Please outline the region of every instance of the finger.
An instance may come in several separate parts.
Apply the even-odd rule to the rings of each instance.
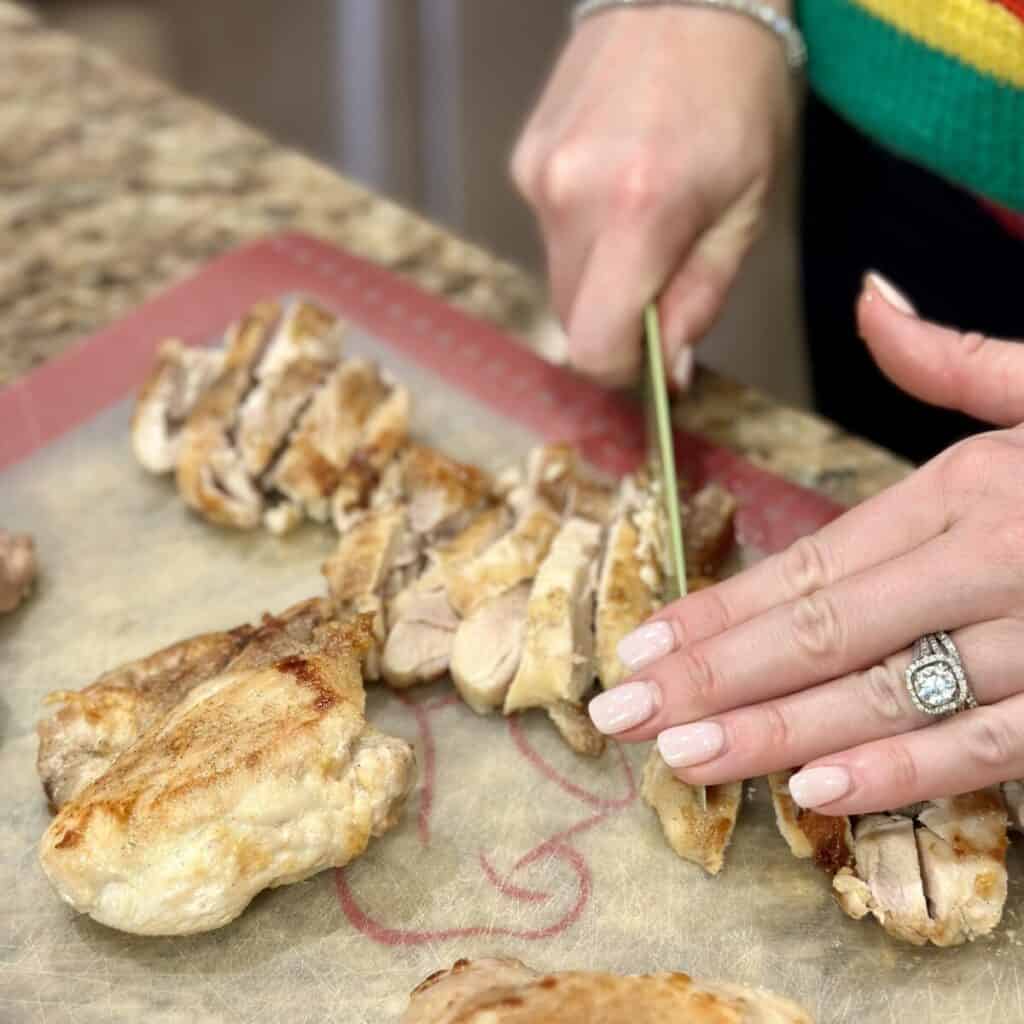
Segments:
[[[991,423],[1010,426],[1024,421],[1024,346],[1016,342],[991,339],[975,332],[965,333],[921,320],[910,309],[909,304],[886,281],[875,274],[869,274],[857,306],[860,331],[880,369],[899,387],[930,404],[961,411]]]
[[[691,254],[663,291],[661,302],[662,324],[666,358],[672,380],[676,387],[685,391],[691,382],[694,368],[693,347],[709,332],[720,315],[741,264],[756,236],[761,221],[763,186],[758,183],[749,189],[697,242]]]
[[[583,225],[566,223],[558,226],[547,225],[542,228],[549,285],[552,305],[563,327],[568,327],[584,269],[588,261],[594,238]]]
[[[904,806],[917,801],[961,794],[1020,777],[1024,772],[1024,694],[1018,694],[999,703],[966,711],[917,731],[863,745],[812,762],[789,780],[790,792],[800,805],[826,814],[858,814]]]
[[[784,552],[766,558],[750,568],[710,588],[696,592],[661,609],[649,622],[623,641],[618,655],[634,673],[663,656],[732,628],[772,608],[800,598],[904,554],[942,533],[950,524],[944,504],[936,499],[935,470],[929,466],[849,511],[814,534],[797,541]]]
[[[642,681],[656,689],[657,708],[649,719],[621,737],[629,741],[646,739],[671,726],[699,720],[724,711],[776,698],[869,666],[931,632],[1000,617],[1014,602],[1020,574],[1006,563],[998,564],[984,537],[959,531],[945,534],[910,553],[803,598],[775,608],[740,625],[661,659],[643,670]],[[979,564],[989,567],[984,574],[976,571]]]
[[[697,723],[671,728],[659,734],[658,743],[663,759],[689,784],[708,785],[749,778],[806,764],[826,755],[915,730],[936,721],[916,708],[907,690],[905,671],[913,658],[910,648],[862,672],[854,673],[789,696],[718,715]],[[964,627],[953,635],[970,678],[973,692],[981,705],[996,704],[1020,691],[1018,660],[1024,641],[1024,624],[1007,619]]]

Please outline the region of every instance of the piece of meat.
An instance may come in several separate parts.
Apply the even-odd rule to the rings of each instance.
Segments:
[[[1006,803],[1010,825],[1019,833],[1024,833],[1024,781],[1010,781],[1003,784],[1003,795]]]
[[[393,390],[375,366],[363,358],[347,360],[331,371],[302,414],[284,450],[266,475],[265,485],[277,496],[318,522],[328,520],[331,498],[341,485],[343,477],[353,463],[366,479],[360,493],[368,486],[372,473],[370,465],[362,466],[361,450],[375,418],[385,405],[404,405],[405,414],[400,423],[393,425],[397,435],[395,447],[403,442],[407,425],[407,395],[403,389]]]
[[[579,518],[570,518],[559,530],[532,584],[528,605],[526,630],[520,663],[506,696],[504,710],[505,714],[536,707],[546,707],[562,701],[578,705],[593,682],[593,614],[595,566],[602,538],[602,529],[598,524]]]
[[[564,519],[573,516],[583,518],[606,525],[611,521],[617,506],[616,488],[589,470],[584,464],[579,451],[575,446],[564,443],[554,443],[533,448],[526,458],[525,472],[511,473],[506,476],[501,488],[512,506],[521,510],[535,500],[543,500]]]
[[[188,347],[178,340],[170,339],[159,347],[156,364],[139,393],[131,424],[131,439],[134,454],[141,465],[152,474],[172,473],[177,463],[182,430],[188,417],[204,392],[223,371],[225,359],[224,350]]]
[[[455,633],[451,655],[451,675],[460,696],[477,713],[484,714],[502,706],[509,687],[520,663],[525,632],[530,589],[529,584],[521,584],[484,602],[460,623]]]
[[[990,933],[1000,923],[1007,896],[1006,850],[1007,846],[1007,815],[1005,805],[997,788],[929,802],[918,815],[917,844],[925,891],[933,927],[929,935],[931,942],[939,946],[956,945]]]
[[[35,545],[31,536],[27,534],[16,534],[0,529],[0,613],[10,612],[19,606],[31,590],[37,571]]]
[[[223,368],[217,378],[202,395],[189,416],[182,434],[177,464],[178,489],[187,505],[214,523],[245,529],[258,527],[263,514],[263,497],[246,471],[234,442],[238,411],[255,380],[255,370],[281,313],[276,303],[261,303],[251,309],[229,332]]]
[[[687,974],[621,975],[593,972],[538,973],[515,959],[483,959],[476,961],[459,960],[450,968],[431,975],[414,990],[400,1024],[613,1024],[812,1024],[811,1017],[793,1002],[772,993],[731,984],[708,984],[694,981]]]
[[[657,608],[662,579],[660,570],[650,545],[641,545],[640,531],[635,522],[632,508],[625,508],[614,521],[610,529],[597,591],[595,631],[598,677],[605,690],[621,683],[628,673],[618,656],[617,647],[622,638],[640,626]]]
[[[452,533],[462,529],[490,497],[492,484],[489,476],[480,469],[451,459],[435,449],[419,444],[410,444],[401,456],[401,484],[403,497],[408,506],[411,528],[429,541],[440,535]]]
[[[359,664],[372,640],[369,622],[359,619],[325,628],[317,642],[263,668],[225,672],[199,686],[123,753],[109,770],[61,810],[40,841],[40,864],[59,894],[77,910],[110,927],[137,934],[164,935],[209,931],[236,918],[260,890],[302,880],[327,868],[344,865],[362,853],[370,840],[394,825],[413,780],[414,754],[407,742],[378,734],[366,724]]]
[[[256,383],[240,406],[236,434],[237,446],[247,473],[255,480],[261,477],[287,438],[300,413],[341,358],[343,329],[334,316],[307,301],[298,300],[286,311],[256,370]]]
[[[854,838],[848,816],[829,816],[798,807],[789,793],[788,781],[793,773],[788,771],[769,775],[768,780],[778,829],[795,857],[803,859],[813,859],[817,866],[834,876],[841,868],[853,866]]]
[[[736,499],[723,487],[713,483],[701,488],[682,508],[683,530],[683,544],[686,550],[686,576],[691,577],[703,577],[716,578],[725,560],[736,544],[736,532],[734,524],[736,517]]]
[[[499,505],[484,510],[451,539],[435,543],[427,549],[427,566],[419,577],[399,592],[387,606],[388,633],[381,662],[381,674],[386,683],[394,687],[406,687],[438,678],[448,670],[459,620],[448,600],[445,583],[447,573],[472,559],[504,532],[508,521],[507,511]]]
[[[380,658],[387,636],[386,608],[389,596],[389,582],[396,573],[402,577],[417,565],[419,558],[418,539],[409,526],[409,518],[405,507],[393,506],[369,510],[340,540],[335,551],[325,562],[322,570],[327,582],[330,595],[340,617],[355,615],[371,615],[376,643],[368,649],[364,671],[367,679],[375,680],[380,677]]]
[[[698,797],[698,787],[689,785],[676,778],[660,756],[656,746],[652,747],[644,768],[641,787],[641,797],[657,814],[667,841],[677,855],[700,866],[711,875],[718,875],[724,864],[725,854],[735,828],[742,802],[743,782],[706,787],[707,810],[702,810]]]
[[[545,707],[548,717],[568,747],[579,755],[595,758],[599,757],[604,753],[606,746],[606,738],[593,724],[585,708],[578,704],[564,700],[559,700]]]
[[[61,705],[54,713],[38,724],[37,769],[50,805],[56,811],[106,771],[118,755],[132,745],[141,733],[183,699],[194,687],[226,669],[264,666],[298,643],[310,641],[316,628],[328,620],[334,610],[324,598],[316,598],[299,603],[276,616],[265,615],[259,627],[242,625],[231,630],[194,636],[107,672],[81,690],[50,693],[45,703]]]
[[[536,502],[524,510],[510,530],[478,556],[459,568],[448,573],[446,584],[448,598],[453,608],[461,618],[465,618],[486,601],[534,577],[546,555],[553,539],[561,524],[559,517],[544,503]]]

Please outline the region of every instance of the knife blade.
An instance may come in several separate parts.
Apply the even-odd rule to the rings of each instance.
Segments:
[[[675,460],[674,437],[665,371],[659,317],[656,303],[652,302],[646,306],[644,317],[645,323],[646,362],[644,403],[646,416],[646,443],[649,471],[654,479],[660,480],[665,514],[669,555],[669,570],[665,587],[665,597],[669,603],[687,594],[686,562],[679,502],[679,491]],[[706,787],[696,787],[698,802],[703,812],[707,810]]]

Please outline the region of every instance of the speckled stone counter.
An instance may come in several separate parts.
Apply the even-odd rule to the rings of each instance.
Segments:
[[[0,386],[21,375],[225,250],[246,241],[287,230],[300,230],[326,239],[401,274],[475,314],[491,320],[557,359],[559,346],[539,284],[520,271],[364,189],[327,168],[61,34],[49,30],[16,5],[0,0]],[[875,492],[905,474],[907,465],[809,415],[786,409],[750,390],[705,373],[677,412],[682,423],[747,454],[754,461],[849,504]]]

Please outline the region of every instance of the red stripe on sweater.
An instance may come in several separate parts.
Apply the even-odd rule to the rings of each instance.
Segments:
[[[1024,0],[993,0],[997,3],[1002,6],[1024,21]]]
[[[983,200],[983,204],[991,213],[1006,229],[1012,235],[1024,240],[1024,213],[1017,213]]]

